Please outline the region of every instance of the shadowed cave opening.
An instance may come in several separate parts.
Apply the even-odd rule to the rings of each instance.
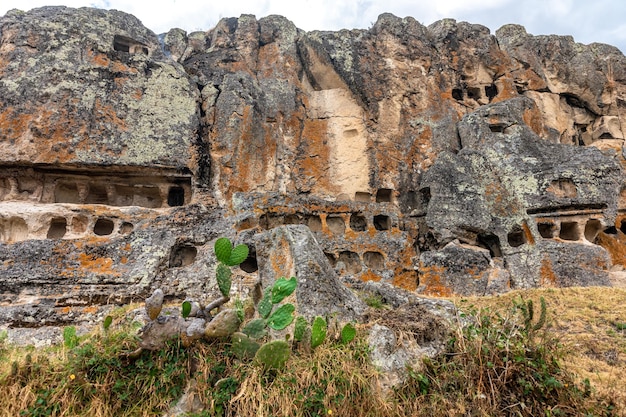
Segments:
[[[197,248],[190,244],[177,244],[171,249],[169,261],[169,268],[180,267],[185,267],[192,264],[194,262],[197,255]]]
[[[376,202],[392,202],[392,189],[382,188],[377,191],[376,198]]]
[[[67,231],[67,222],[66,218],[62,217],[57,217],[51,219],[50,225],[47,234],[47,239],[60,239],[64,237]]]
[[[123,222],[120,226],[119,233],[122,234],[127,234],[131,233],[134,229],[134,225],[131,223],[127,222]]]
[[[620,225],[620,231],[625,234],[626,234],[626,219],[622,219]]]
[[[576,241],[580,239],[580,233],[579,228],[577,222],[562,222],[561,225],[559,236],[562,240]]]
[[[350,218],[350,229],[354,231],[360,232],[368,230],[367,229],[367,222],[365,217],[361,214],[357,213],[353,213]]]
[[[527,241],[525,234],[521,227],[516,225],[511,232],[508,233],[507,238],[508,243],[512,247],[518,247],[528,242]]]
[[[389,216],[383,215],[378,215],[374,216],[374,223],[375,229],[379,231],[388,230],[391,228],[391,221]]]
[[[170,207],[174,207],[183,206],[185,202],[185,191],[183,187],[178,186],[174,186],[169,188],[167,202]]]
[[[247,258],[239,265],[242,270],[247,273],[253,273],[258,271],[258,265],[256,253],[256,249],[252,245],[248,245],[249,249],[249,253]]]
[[[538,230],[539,232],[542,237],[545,238],[549,239],[554,238],[556,231],[556,225],[552,222],[540,222],[537,224]]]
[[[485,249],[488,249],[492,258],[497,257],[502,257],[502,254],[500,240],[496,235],[489,233],[480,233],[477,237],[477,245]]]
[[[584,235],[586,240],[593,243],[595,241],[598,234],[602,229],[602,224],[600,220],[596,219],[589,219],[585,225]]]
[[[111,219],[100,218],[95,222],[93,230],[96,235],[100,236],[104,236],[112,234],[114,227],[114,223]]]

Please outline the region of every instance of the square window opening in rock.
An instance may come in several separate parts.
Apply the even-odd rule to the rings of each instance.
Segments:
[[[393,189],[382,188],[378,190],[376,194],[376,202],[380,203],[383,202],[392,202],[393,194]]]
[[[359,213],[353,213],[350,217],[350,229],[356,232],[362,232],[367,230],[367,221],[365,217],[361,214]]]
[[[100,218],[95,222],[93,230],[96,235],[101,236],[106,236],[112,234],[115,225],[113,221],[109,219],[104,218]]]
[[[50,225],[47,234],[47,239],[62,239],[65,235],[67,231],[67,222],[66,218],[62,217],[57,217],[52,219],[51,220]]]
[[[173,186],[169,188],[168,194],[167,201],[169,207],[177,207],[185,205],[185,191],[183,187],[177,186]]]
[[[390,230],[391,228],[391,220],[389,216],[385,215],[378,215],[374,216],[374,223],[375,229],[379,231]]]
[[[331,215],[326,218],[326,223],[328,228],[334,236],[340,236],[344,234],[346,226],[344,220],[341,216]]]
[[[586,223],[584,233],[585,239],[589,242],[594,243],[596,239],[598,234],[603,228],[601,221],[597,219],[589,219]]]
[[[559,236],[561,239],[571,241],[577,241],[580,239],[580,235],[579,226],[577,222],[562,222],[561,224]]]

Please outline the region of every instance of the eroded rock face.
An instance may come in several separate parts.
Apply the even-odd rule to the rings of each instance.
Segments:
[[[571,37],[531,36],[521,26],[507,25],[492,35],[486,27],[447,19],[425,27],[414,19],[382,14],[372,29],[305,33],[281,16],[227,18],[206,32],[185,33],[178,28],[158,37],[132,16],[117,11],[48,7],[25,12],[14,10],[0,18],[0,322],[17,328],[96,320],[111,304],[143,299],[161,287],[167,300],[216,296],[212,244],[219,235],[252,246],[251,256],[235,273],[232,286],[245,297],[254,294],[255,284],[275,279],[281,268],[266,266],[274,238],[297,248],[296,237],[277,236],[276,226],[307,225],[307,250],[292,257],[344,282],[375,281],[430,295],[491,293],[532,286],[607,285],[620,282],[626,262],[626,189],[625,176],[626,58],[611,45],[578,45]],[[280,274],[306,274],[293,265]]]

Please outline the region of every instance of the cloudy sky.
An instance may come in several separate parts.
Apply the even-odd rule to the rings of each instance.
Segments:
[[[189,32],[210,29],[223,17],[236,17],[242,14],[254,14],[258,18],[272,14],[279,14],[287,17],[303,30],[333,30],[371,27],[380,13],[389,12],[401,17],[411,16],[425,25],[446,17],[486,25],[493,32],[506,23],[516,23],[524,25],[529,33],[536,35],[547,34],[572,35],[577,42],[585,43],[602,42],[616,46],[626,53],[626,1],[620,0],[396,0],[155,0],[148,2],[116,0],[1,0],[0,5],[0,16],[13,8],[24,10],[45,5],[56,5],[61,4],[74,7],[88,6],[121,10],[135,15],[149,28],[158,33],[167,32],[170,28],[179,27]]]

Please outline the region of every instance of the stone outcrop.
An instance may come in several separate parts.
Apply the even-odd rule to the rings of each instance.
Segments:
[[[220,235],[251,246],[251,255],[233,277],[233,287],[243,296],[254,295],[256,284],[270,285],[281,269],[266,263],[283,241],[293,267],[280,273],[306,274],[300,263],[344,282],[378,281],[425,295],[482,294],[536,286],[607,285],[623,283],[626,264],[626,124],[626,58],[613,46],[599,44],[583,45],[566,36],[532,36],[518,25],[506,25],[493,34],[483,26],[446,19],[425,27],[414,19],[383,14],[370,29],[304,33],[282,16],[226,18],[206,32],[186,33],[178,28],[158,37],[132,16],[118,11],[48,7],[25,12],[11,10],[0,21],[0,322],[12,327],[35,327],[93,321],[114,304],[143,299],[160,287],[168,300],[215,295],[213,243]],[[277,225],[306,225],[310,231],[297,228],[280,238]],[[305,251],[294,235],[308,237]]]

